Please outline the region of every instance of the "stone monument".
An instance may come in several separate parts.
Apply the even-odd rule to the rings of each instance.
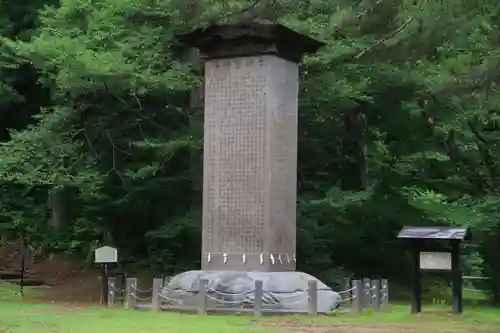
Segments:
[[[323,44],[278,24],[249,23],[238,25],[218,25],[179,36],[180,41],[199,50],[205,59],[203,191],[202,270],[183,273],[173,278],[165,290],[179,294],[189,302],[189,291],[195,289],[199,279],[209,279],[209,288],[227,296],[238,294],[251,302],[251,293],[245,297],[242,292],[252,290],[256,279],[262,280],[267,301],[262,302],[284,310],[307,311],[307,302],[296,302],[292,296],[299,290],[306,290],[309,280],[316,278],[296,270],[296,207],[299,62],[304,54],[315,52]],[[318,280],[318,311],[326,311],[338,305],[339,295]]]

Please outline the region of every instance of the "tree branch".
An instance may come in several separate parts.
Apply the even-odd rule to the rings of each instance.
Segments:
[[[133,156],[132,154],[121,149],[116,146],[113,141],[108,130],[107,129],[105,130],[108,138],[114,150],[116,150],[121,152],[129,156]]]
[[[369,47],[358,53],[354,58],[357,59],[361,58],[362,56],[371,51],[391,38],[392,38],[398,34],[402,31],[412,22],[414,18],[410,17],[399,27],[395,30],[388,34],[383,38],[375,43]]]

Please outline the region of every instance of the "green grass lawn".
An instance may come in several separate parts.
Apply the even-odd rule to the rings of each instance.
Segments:
[[[28,301],[21,301],[17,290],[0,285],[0,333],[116,333],[144,333],[148,332],[177,333],[226,333],[249,332],[324,333],[342,333],[346,332],[357,333],[397,333],[401,332],[428,333],[495,333],[500,331],[500,309],[486,308],[467,308],[462,316],[449,315],[449,307],[437,308],[427,308],[425,314],[409,316],[409,307],[401,305],[393,306],[388,312],[368,312],[361,315],[336,313],[326,316],[311,317],[305,316],[254,317],[239,315],[217,315],[201,316],[190,314],[144,312],[136,310],[125,310],[120,308],[108,309],[60,304],[38,304]],[[33,297],[35,293],[28,290],[26,298]]]

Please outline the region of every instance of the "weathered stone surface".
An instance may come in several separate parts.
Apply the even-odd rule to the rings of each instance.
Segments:
[[[298,64],[272,55],[225,59],[208,60],[205,65],[204,173],[203,178],[203,270],[228,270],[295,271],[295,261],[289,259],[295,255],[296,241],[297,126]]]
[[[176,305],[195,306],[199,279],[208,279],[209,307],[253,307],[255,280],[263,280],[263,308],[298,311],[307,311],[308,303],[307,298],[308,281],[317,279],[305,273],[296,272],[296,195],[297,173],[298,85],[299,72],[298,63],[303,54],[314,52],[323,44],[280,25],[278,24],[251,24],[215,26],[186,34],[180,38],[184,43],[197,48],[206,56],[204,100],[203,222],[202,255],[202,271],[190,271],[174,277],[163,291],[164,297],[182,300]],[[318,280],[318,310],[323,313],[339,305],[340,296]]]
[[[204,279],[208,280],[208,308],[229,307],[244,308],[252,308],[255,300],[254,296],[255,280],[263,280],[263,294],[262,301],[264,310],[269,309],[299,312],[307,312],[308,306],[308,281],[313,280],[318,280],[318,312],[326,312],[340,306],[341,296],[311,275],[301,272],[265,272],[217,271],[189,271],[173,277],[162,291],[162,295],[172,299],[180,299],[180,302],[175,302],[176,305],[185,306],[196,306],[196,298],[199,280]]]

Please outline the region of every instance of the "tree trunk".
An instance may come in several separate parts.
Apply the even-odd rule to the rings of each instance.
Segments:
[[[66,222],[65,220],[66,216],[66,211],[64,195],[64,189],[60,188],[53,188],[50,194],[51,210],[51,223],[52,227],[56,230],[61,230],[65,226]]]
[[[343,161],[341,186],[342,190],[363,190],[365,187],[366,161],[366,146],[364,136],[366,129],[366,122],[365,115],[359,107],[344,114],[344,129],[345,131],[342,145]]]

